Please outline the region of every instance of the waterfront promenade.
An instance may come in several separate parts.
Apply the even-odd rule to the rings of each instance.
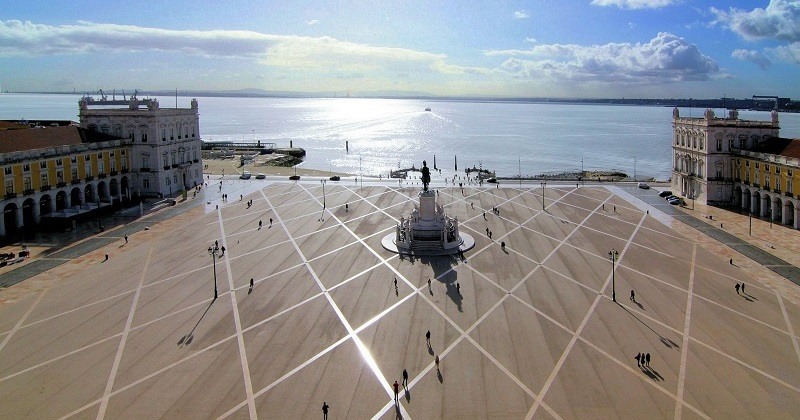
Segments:
[[[677,222],[663,225],[661,215],[613,188],[568,185],[487,187],[439,188],[439,198],[477,242],[462,258],[402,258],[383,249],[379,242],[413,206],[418,188],[328,182],[324,196],[319,182],[233,182],[216,191],[213,182],[191,209],[147,222],[148,230],[132,229],[126,245],[119,230],[104,232],[105,244],[88,254],[72,253],[68,262],[0,292],[0,414],[4,418],[106,417],[111,418],[304,418],[320,416],[323,402],[330,404],[331,418],[393,417],[399,413],[406,418],[472,417],[545,418],[795,418],[800,416],[800,307],[792,295],[797,287],[782,278],[753,276],[742,256],[733,264],[697,231]],[[409,387],[395,407],[390,386],[405,368],[410,374]],[[215,262],[219,299],[213,300],[214,266],[206,248],[217,239],[227,252]],[[638,368],[634,355],[651,353],[650,368]],[[618,265],[613,273],[608,251],[619,251]],[[746,283],[744,294],[734,292],[735,283]],[[424,340],[427,330],[432,332],[430,349]],[[227,204],[218,200],[221,193],[230,195]]]

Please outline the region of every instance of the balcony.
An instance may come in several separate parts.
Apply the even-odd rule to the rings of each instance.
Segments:
[[[118,175],[118,171],[114,170],[112,170],[111,172],[110,170],[110,175],[113,176],[114,176]]]
[[[102,174],[98,174],[98,178],[101,179],[103,179],[107,177],[108,176],[104,173],[100,173]]]
[[[17,197],[17,194],[13,192],[10,192],[5,194],[5,199],[12,199]]]
[[[763,186],[763,190],[767,191],[771,191],[770,187],[769,186],[765,186],[764,188]]]
[[[66,186],[67,185],[66,182],[60,181],[62,182],[58,182],[56,185],[57,188],[61,188]]]
[[[791,192],[787,191],[786,193],[785,191],[785,196],[790,197],[794,197],[794,194]]]
[[[178,168],[179,166],[179,164],[173,164],[172,163],[171,168],[175,169],[173,168]]]
[[[74,178],[76,179],[72,179],[71,182],[72,185],[76,185],[81,183],[81,180],[78,178]]]
[[[49,191],[51,188],[51,186],[49,185],[44,185],[40,187],[40,191],[44,192],[45,191]]]
[[[122,174],[126,174],[129,173],[129,169],[125,168],[124,167],[121,171]]]
[[[194,163],[198,163],[199,161],[199,159],[193,159],[192,163],[193,162]]]
[[[782,191],[778,188],[774,189],[774,192],[778,194],[782,193],[780,192]]]
[[[150,172],[150,168],[140,168],[140,172]]]
[[[33,188],[31,188],[23,191],[23,195],[29,196],[27,195],[33,195],[35,191]]]
[[[166,165],[162,168],[165,170],[169,170],[170,168],[170,166],[168,165]]]
[[[94,176],[88,175],[90,176],[87,176],[83,179],[87,182],[94,180]]]

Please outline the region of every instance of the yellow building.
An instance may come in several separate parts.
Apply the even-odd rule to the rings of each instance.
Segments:
[[[10,129],[0,131],[0,184],[4,189],[0,206],[3,210],[3,216],[0,220],[0,236],[11,237],[25,228],[31,228],[43,222],[64,222],[104,207],[118,206],[130,199],[130,148],[125,139],[71,125],[65,126]]]
[[[800,193],[800,139],[771,138],[755,147],[737,152],[733,163],[735,183],[733,197],[733,205],[758,216],[768,218],[777,223],[800,228],[800,206],[797,198]]]

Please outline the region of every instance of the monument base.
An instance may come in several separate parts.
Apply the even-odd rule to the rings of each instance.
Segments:
[[[431,247],[414,247],[406,248],[402,242],[399,248],[396,239],[396,235],[393,233],[387,235],[382,239],[381,243],[384,248],[391,252],[418,257],[425,256],[440,256],[453,255],[470,250],[475,246],[475,240],[471,235],[464,233],[459,233],[460,240],[458,246],[446,248],[441,247],[437,248]]]

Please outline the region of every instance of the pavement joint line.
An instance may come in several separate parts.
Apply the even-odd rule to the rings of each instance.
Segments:
[[[255,398],[259,397],[292,376],[296,373],[333,350],[350,339],[349,335],[346,335],[341,338],[329,346],[299,365],[289,371],[268,385],[254,393]],[[246,400],[236,405],[229,410],[218,417],[220,419],[228,417],[237,411],[237,410],[246,405],[247,401]]]
[[[40,302],[49,289],[43,289],[38,295],[36,299],[21,318],[17,322],[11,330],[7,332],[5,337],[0,345],[0,354],[4,348],[17,331],[21,328],[25,321],[30,315]]]
[[[800,394],[800,388],[797,387],[758,368],[720,350],[694,337],[689,337],[692,341],[705,347],[737,363],[774,381]]]
[[[540,391],[536,400],[526,416],[526,419],[532,419],[550,387],[554,381],[558,372],[573,348],[589,319],[590,319],[604,294],[598,294],[594,300],[583,320],[579,325],[555,366],[553,370]],[[625,246],[620,253],[617,261],[621,260],[631,243],[631,241],[638,231],[638,227],[631,235]],[[605,290],[612,279],[613,271],[607,277],[605,283],[601,289],[601,292]],[[646,219],[646,215],[643,215],[639,224],[640,226]],[[610,196],[603,201],[601,205],[608,201],[612,197]],[[591,216],[587,216],[586,221]],[[578,230],[576,228],[573,232]]]
[[[695,264],[698,244],[694,244],[692,251],[692,263],[689,275],[689,287],[687,297],[687,301],[685,313],[684,328],[682,339],[681,356],[679,368],[678,385],[676,397],[676,405],[674,417],[675,420],[681,420],[682,412],[680,407],[684,402],[684,392],[689,340],[689,333],[691,322],[691,313],[693,290],[695,271]]]
[[[290,241],[288,239],[283,241],[260,248],[247,252],[239,254],[236,256],[231,258],[232,260],[236,260],[245,256],[269,250],[270,248],[274,248],[279,246],[284,245]]]
[[[36,369],[77,353],[84,350],[121,336],[122,333],[118,333],[92,343],[87,345],[52,358],[48,360],[13,373],[0,378],[0,383],[12,378]],[[98,398],[95,403],[100,401]]]
[[[250,419],[254,420],[258,418],[257,412],[255,407],[252,383],[243,335],[241,320],[239,315],[238,302],[234,291],[236,290],[233,279],[230,260],[230,254],[223,251],[225,259],[226,272],[228,279],[232,309],[240,358],[243,374],[243,378],[249,411]],[[221,237],[223,244],[227,244],[227,239],[225,233],[221,210],[217,210]],[[216,254],[211,256],[216,259]]]
[[[579,337],[579,340],[587,345],[624,369],[632,373],[650,385],[654,387],[676,401],[676,416],[678,416],[681,411],[681,407],[685,406],[700,416],[706,419],[710,419],[710,417],[692,405],[684,401],[678,400],[676,395],[657,383],[657,382],[646,377],[642,372],[638,372],[626,363],[618,359],[590,341],[583,337]]]
[[[294,245],[296,251],[304,262],[309,272],[317,283],[342,324],[348,332],[348,338],[352,339],[358,348],[365,363],[369,366],[376,378],[386,391],[388,396],[392,396],[392,391],[389,384],[380,369],[377,363],[350,324],[323,284],[299,247],[283,222],[280,215],[276,214],[279,223],[284,229]],[[328,211],[334,219],[343,227],[360,240],[352,231],[348,228],[328,209]],[[272,206],[271,201],[264,196],[271,208]],[[300,188],[305,189],[301,184],[297,184]],[[367,245],[361,241],[365,246]]]
[[[135,312],[142,289],[146,273],[149,267],[153,251],[153,246],[151,246],[142,268],[140,279],[132,300],[129,312],[115,356],[109,375],[106,386],[101,399],[99,410],[97,416],[98,420],[104,419],[110,396],[120,364],[122,356],[131,328]]]
[[[142,383],[169,370],[182,363],[200,355],[236,337],[237,335],[233,334],[225,338],[193,353],[191,353],[187,356],[168,365],[137,380],[115,390],[110,393],[108,397],[112,397]],[[63,420],[74,416],[86,409],[102,401],[101,399],[97,399],[61,417],[60,420]],[[115,337],[121,335],[121,332],[112,337],[109,337],[107,340]]]
[[[722,308],[755,322],[772,329],[783,334],[790,335],[790,333],[772,325],[739,311],[714,301],[708,298],[698,294],[694,294],[694,298],[695,297]]]
[[[775,292],[777,297],[781,308],[782,313],[786,322],[788,331],[789,331],[795,351],[798,357],[798,361],[800,362],[800,346],[794,332],[793,327],[790,321],[785,305],[781,296],[776,290]]]

